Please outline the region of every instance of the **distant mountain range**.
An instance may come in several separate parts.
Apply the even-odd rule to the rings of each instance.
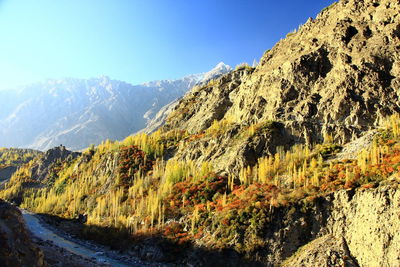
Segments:
[[[79,79],[69,78],[58,80],[51,80],[26,86],[17,90],[10,90],[0,91],[0,147],[22,147],[43,150],[62,144],[70,149],[79,150],[87,147],[91,144],[97,144],[106,139],[121,139],[144,128],[160,109],[183,95],[195,85],[214,78],[231,70],[231,67],[221,62],[209,72],[191,75],[175,80],[162,80],[149,82],[138,85],[134,85],[121,81],[113,80],[105,76],[89,79]]]

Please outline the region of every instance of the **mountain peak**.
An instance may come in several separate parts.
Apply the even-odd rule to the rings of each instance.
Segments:
[[[233,69],[228,65],[221,61],[221,62],[216,65],[211,71],[224,69],[225,70],[229,71]]]
[[[205,82],[206,82],[219,76],[226,73],[230,72],[232,69],[230,66],[225,64],[224,62],[220,62],[212,69],[210,71],[205,73],[202,80],[200,81]]]

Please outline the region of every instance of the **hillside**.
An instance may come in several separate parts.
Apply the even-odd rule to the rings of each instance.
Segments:
[[[165,109],[155,122],[162,127],[150,134],[140,133],[115,142],[107,141],[72,156],[65,148],[55,148],[65,153],[59,157],[51,151],[46,156],[28,163],[13,176],[0,197],[19,202],[21,206],[37,213],[50,214],[60,218],[87,218],[77,226],[77,234],[150,261],[181,265],[209,266],[210,262],[218,266],[398,266],[400,253],[398,216],[400,199],[400,117],[399,113],[400,1],[342,0],[321,11],[316,19],[311,19],[265,53],[257,67],[244,65],[218,78],[195,86],[180,100]],[[41,173],[37,175],[38,166],[46,166]]]
[[[0,168],[10,166],[17,167],[26,163],[27,163],[42,153],[42,152],[35,150],[29,149],[7,148],[0,148]]]
[[[213,142],[206,136],[193,141],[189,150],[185,148],[178,151],[178,158],[186,160],[216,160],[220,170],[235,171],[248,164],[253,165],[260,153],[275,153],[276,141],[281,140],[286,144],[297,143],[315,144],[323,142],[325,134],[332,136],[335,142],[343,144],[359,136],[364,132],[375,127],[384,117],[399,111],[400,64],[399,59],[400,49],[398,45],[400,38],[398,1],[382,1],[378,3],[371,1],[340,1],[320,13],[316,19],[310,19],[295,32],[290,33],[270,50],[266,51],[256,69],[248,68],[236,71],[219,79],[214,83],[193,90],[182,99],[166,123],[166,129],[184,129],[193,134],[203,132],[212,125],[215,120],[231,129],[223,138],[223,142]],[[272,120],[281,123],[278,139],[265,135],[245,140],[232,151],[231,145],[245,128]]]
[[[4,184],[9,180],[19,167],[29,162],[42,153],[39,151],[28,149],[6,148],[0,148],[0,188],[3,188]]]
[[[230,71],[230,67],[221,63],[208,72],[192,75],[175,80],[168,80],[154,81],[138,85],[133,85],[104,77],[88,79],[70,79],[52,80],[23,87],[18,90],[0,91],[0,139],[0,146],[9,147],[27,147],[42,150],[46,150],[62,144],[72,150],[81,150],[92,144],[97,144],[106,139],[116,140],[121,139],[144,128],[148,123],[162,107],[182,96],[193,86]]]

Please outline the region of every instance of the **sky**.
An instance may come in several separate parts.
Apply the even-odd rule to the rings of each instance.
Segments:
[[[309,0],[305,1],[291,0],[201,0],[25,0],[0,0],[0,89],[8,89],[35,82],[66,77],[89,78],[104,75],[134,84],[161,79],[176,79],[186,75],[208,71],[218,63],[222,61],[232,66],[245,62],[252,63],[254,59],[259,60],[263,53],[288,33],[302,24],[310,17],[314,17],[334,0]]]

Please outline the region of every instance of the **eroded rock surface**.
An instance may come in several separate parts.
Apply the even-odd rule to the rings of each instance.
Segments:
[[[400,222],[399,218],[400,210],[400,194],[398,182],[388,185],[384,185],[374,189],[341,190],[316,200],[313,204],[300,205],[285,209],[276,210],[272,216],[272,224],[266,232],[265,239],[269,249],[266,253],[266,262],[267,266],[284,262],[283,266],[369,266],[373,267],[384,266],[400,266]]]
[[[68,150],[62,144],[60,146],[47,150],[40,160],[37,161],[37,165],[32,168],[32,178],[35,180],[41,181],[49,177],[49,171],[57,162],[61,162],[67,160],[72,160],[78,157],[82,153],[78,152],[75,152]]]
[[[221,121],[225,120],[239,125],[242,130],[254,123],[261,123],[269,120],[280,121],[284,126],[285,136],[293,141],[310,144],[322,142],[326,133],[332,135],[336,142],[343,144],[357,138],[367,131],[374,129],[381,119],[400,110],[399,94],[400,80],[400,1],[386,0],[381,1],[369,0],[342,0],[325,9],[314,19],[310,18],[297,32],[291,33],[264,54],[258,66],[254,69],[250,67],[243,67],[233,71],[206,85],[196,87],[180,101],[165,123],[165,129],[183,129],[192,134],[200,133],[210,127],[214,120]],[[222,162],[222,169],[229,169],[232,164],[230,160],[223,160],[224,153],[218,153],[221,147],[220,141],[214,143],[199,139],[195,150],[192,145],[177,152],[178,158],[202,161],[211,157],[206,156],[211,150],[219,155],[210,158]],[[252,161],[251,157],[258,157],[274,150],[275,141],[269,145],[266,138],[264,150],[238,161],[234,168]],[[233,143],[237,135],[232,135],[230,139],[223,141]],[[240,159],[240,149],[236,152]]]

